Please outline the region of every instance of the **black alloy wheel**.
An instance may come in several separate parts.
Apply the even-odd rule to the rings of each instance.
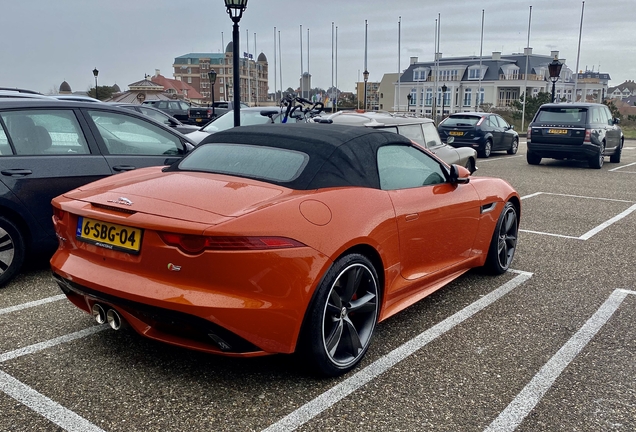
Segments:
[[[519,144],[518,138],[514,138],[512,144],[511,143],[511,148],[507,150],[507,152],[509,155],[513,155],[517,153],[518,148]]]
[[[316,372],[329,376],[336,376],[351,370],[363,357],[369,346],[379,314],[379,290],[377,273],[371,262],[364,256],[357,254],[351,254],[338,259],[329,270],[318,288],[307,315],[301,343],[301,348],[307,360]]]
[[[491,241],[485,266],[487,271],[494,274],[502,274],[508,270],[513,260],[518,238],[518,221],[516,207],[511,203],[507,201],[498,219]]]
[[[10,220],[0,216],[0,287],[6,285],[19,271],[24,261],[26,252],[25,247],[25,242],[23,237],[16,225]]]

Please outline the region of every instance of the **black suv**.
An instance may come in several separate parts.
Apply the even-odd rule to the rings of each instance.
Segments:
[[[583,160],[588,162],[589,167],[599,169],[603,166],[604,156],[610,156],[610,162],[616,163],[620,162],[624,138],[621,128],[617,126],[619,119],[613,118],[609,109],[606,105],[593,103],[550,103],[541,106],[529,126],[527,133],[527,162],[532,165],[539,165],[542,158]]]
[[[0,286],[8,282],[19,270],[28,252],[43,253],[52,252],[58,243],[53,227],[51,202],[52,198],[90,182],[116,173],[150,166],[163,165],[181,157],[193,148],[192,142],[181,134],[141,114],[102,103],[63,101],[52,98],[44,99],[5,99],[0,102]]]

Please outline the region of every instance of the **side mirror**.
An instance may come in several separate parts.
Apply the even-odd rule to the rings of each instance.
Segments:
[[[170,157],[172,158],[167,158],[165,159],[163,164],[168,166],[180,161],[183,158],[179,157]]]
[[[470,179],[470,171],[464,167],[454,164],[452,164],[450,168],[449,179],[452,184],[462,184],[469,183]]]
[[[618,124],[620,123],[620,119],[618,118],[614,118],[613,120],[613,124]]]
[[[509,125],[509,129],[512,130],[514,130],[514,125]]]

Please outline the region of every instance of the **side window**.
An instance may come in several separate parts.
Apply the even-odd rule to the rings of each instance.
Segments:
[[[496,115],[492,117],[494,117],[498,123],[500,127],[504,128],[508,128],[509,126],[509,124],[501,117],[497,115]]]
[[[12,155],[12,150],[9,144],[8,139],[3,126],[0,123],[0,155]]]
[[[65,155],[84,154],[89,154],[90,152],[83,133],[75,115],[72,110],[31,110],[27,111],[14,111],[3,113],[1,117],[7,127],[9,136],[13,144],[16,154],[21,155],[38,155],[61,154]],[[5,148],[2,148],[2,154],[11,154],[11,152],[5,153]]]
[[[443,145],[437,129],[433,123],[423,123],[422,127],[427,148],[433,148]]]
[[[601,115],[601,111],[598,107],[594,107],[592,110],[592,123],[596,124],[603,123],[607,123],[603,121],[602,120]]]
[[[167,109],[168,107],[168,102],[164,101],[162,101],[157,104],[158,109]]]
[[[144,107],[140,107],[140,109],[141,113],[162,123],[166,122],[168,118],[167,115],[162,112],[157,111],[152,109],[149,109]]]
[[[151,123],[135,117],[117,113],[103,111],[89,110],[88,113],[94,122],[110,154],[117,155],[172,155],[181,154],[185,152],[179,138]]]
[[[380,186],[382,190],[393,190],[413,188],[444,183],[445,177],[442,168],[439,163],[425,153],[413,147],[404,145],[389,145],[378,148],[377,159],[380,182]]]
[[[187,103],[183,102],[179,102],[179,104],[182,110],[188,110],[190,107]]]
[[[498,128],[500,127],[496,119],[496,116],[492,115],[488,117],[489,126],[492,128]]]
[[[605,119],[607,120],[607,124],[609,125],[613,125],[613,118],[611,113],[608,107],[602,107],[602,110],[604,114]]]
[[[398,133],[403,136],[414,141],[419,144],[423,146],[425,145],[424,137],[420,123],[415,125],[402,125],[398,126]]]

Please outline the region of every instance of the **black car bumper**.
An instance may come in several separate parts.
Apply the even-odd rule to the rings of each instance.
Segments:
[[[585,143],[578,145],[549,144],[541,143],[535,143],[531,141],[527,143],[528,151],[542,158],[567,159],[586,160],[597,156],[599,152],[600,146],[592,143]]]

